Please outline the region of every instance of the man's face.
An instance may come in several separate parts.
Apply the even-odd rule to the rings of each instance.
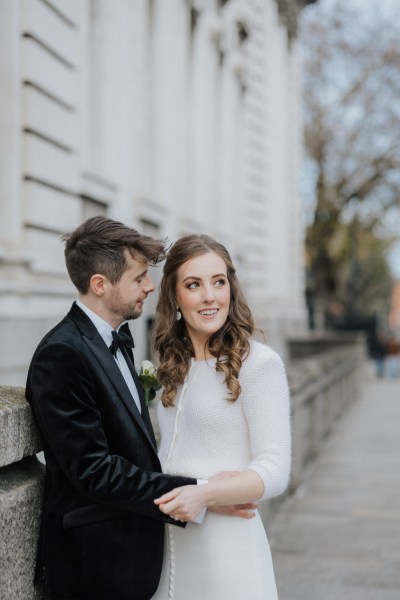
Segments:
[[[154,291],[155,286],[148,272],[148,265],[147,261],[143,256],[137,255],[134,259],[126,249],[125,256],[128,267],[124,272],[120,280],[115,284],[108,283],[107,292],[104,298],[104,305],[113,322],[118,324],[126,320],[135,319],[141,316],[144,302],[150,292]]]

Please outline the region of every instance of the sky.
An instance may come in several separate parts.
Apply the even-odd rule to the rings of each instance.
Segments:
[[[353,6],[359,8],[360,12],[374,16],[374,14],[380,14],[391,15],[397,12],[399,15],[400,4],[399,0],[317,0],[321,4],[335,4],[340,1],[344,2],[348,6]]]

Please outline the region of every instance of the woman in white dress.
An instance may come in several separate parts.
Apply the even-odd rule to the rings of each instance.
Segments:
[[[185,486],[174,490],[155,501],[163,512],[188,523],[185,530],[168,524],[162,577],[154,600],[278,600],[269,544],[257,510],[251,520],[224,514],[224,505],[238,505],[279,495],[287,486],[290,470],[290,415],[288,385],[281,360],[272,349],[251,339],[254,329],[253,318],[239,285],[231,259],[225,247],[208,236],[192,235],[177,240],[168,254],[160,289],[154,338],[155,347],[159,354],[158,377],[164,388],[158,414],[161,433],[160,457],[164,472],[191,476],[207,482],[203,485]],[[206,508],[202,524],[190,521],[199,519]]]

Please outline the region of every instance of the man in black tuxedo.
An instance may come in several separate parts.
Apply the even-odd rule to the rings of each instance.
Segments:
[[[79,298],[65,318],[45,336],[35,352],[28,374],[26,396],[31,405],[43,438],[46,463],[46,476],[38,561],[37,577],[43,580],[47,598],[77,600],[147,600],[156,592],[162,563],[164,521],[180,524],[161,512],[152,500],[178,486],[198,483],[193,479],[162,474],[150,419],[133,363],[128,335],[116,332],[125,321],[140,317],[146,296],[155,289],[147,269],[165,256],[165,243],[143,235],[119,222],[103,217],[94,217],[86,221],[72,233],[64,236],[66,265],[71,279],[79,293]]]

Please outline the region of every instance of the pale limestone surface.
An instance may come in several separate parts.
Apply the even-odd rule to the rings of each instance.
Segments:
[[[0,387],[0,566],[0,600],[39,600],[41,596],[39,590],[34,590],[33,582],[40,517],[44,471],[44,467],[34,455],[42,448],[37,430],[34,424],[31,410],[25,399],[24,388]]]
[[[174,241],[184,233],[207,231],[229,247],[259,326],[267,331],[270,343],[282,354],[285,337],[306,331],[306,308],[304,299],[303,220],[299,185],[302,167],[301,69],[294,21],[296,0],[236,0],[228,2],[171,0],[152,2],[145,0],[4,0],[0,1],[1,79],[0,194],[0,383],[23,386],[31,355],[42,336],[66,314],[76,293],[67,275],[60,236],[94,214],[106,214],[138,228],[141,232]],[[155,314],[155,293],[146,300],[143,317],[134,324],[137,362],[150,357],[147,331]],[[158,285],[162,269],[154,269],[152,274]]]
[[[0,469],[0,563],[2,567],[0,571],[0,598],[6,600],[37,600],[41,598],[40,591],[34,589],[33,584],[36,555],[37,541],[39,529],[44,468],[35,457],[29,457],[17,463]]]
[[[34,424],[32,412],[30,407],[26,401],[24,395],[24,388],[4,387],[0,387],[0,467],[14,463],[27,456],[31,456],[42,450],[39,434]]]
[[[376,380],[370,372],[361,397],[339,421],[332,435],[325,443],[306,480],[293,497],[289,498],[267,528],[272,550],[280,600],[393,600],[398,600],[400,596],[400,437],[399,433],[400,415],[399,380]]]

